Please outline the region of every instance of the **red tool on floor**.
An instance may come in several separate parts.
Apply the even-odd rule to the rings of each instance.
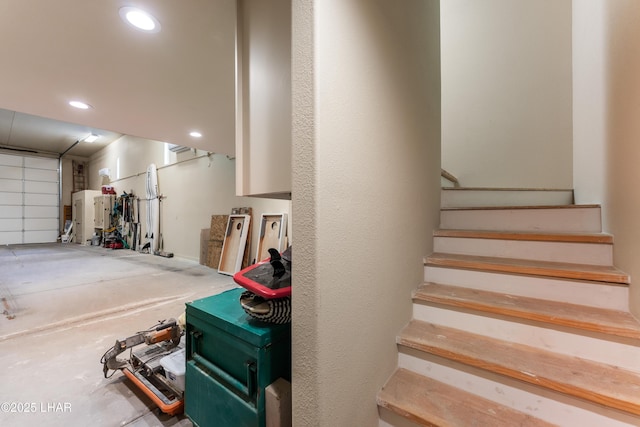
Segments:
[[[161,411],[170,415],[174,415],[182,412],[184,407],[184,372],[182,372],[182,378],[176,377],[176,373],[169,370],[169,364],[180,351],[184,360],[184,346],[181,340],[183,332],[174,319],[168,319],[145,331],[140,332],[121,340],[116,340],[115,345],[102,356],[101,361],[105,378],[109,378],[114,374],[108,375],[109,370],[120,370],[157,405]],[[129,360],[117,359],[117,356],[127,349],[131,349],[131,355]],[[135,351],[131,348],[144,344],[139,350]]]

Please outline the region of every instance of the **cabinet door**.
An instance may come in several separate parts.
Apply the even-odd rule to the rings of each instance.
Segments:
[[[216,427],[265,427],[264,406],[264,393],[257,388],[257,375],[261,350],[227,332],[187,313],[187,354],[185,404],[185,411],[194,423],[205,426],[207,420],[216,420]],[[205,394],[209,399],[202,399]]]
[[[211,375],[210,371],[204,366],[198,364],[193,360],[189,360],[186,365],[185,413],[195,425],[203,426],[212,425],[219,427],[265,427],[266,421],[264,409],[259,410],[250,402],[245,401],[242,397],[229,389],[227,385]]]
[[[94,227],[100,229],[104,228],[104,200],[102,196],[94,197]]]
[[[285,199],[290,199],[291,185],[291,0],[238,0],[237,30],[238,34],[237,76],[236,97],[238,104],[236,111],[236,195],[241,196],[249,195]]]
[[[84,243],[85,239],[84,234],[85,230],[84,229],[85,226],[84,221],[84,201],[81,199],[75,199],[73,207],[73,228],[75,236],[75,242],[79,244]]]

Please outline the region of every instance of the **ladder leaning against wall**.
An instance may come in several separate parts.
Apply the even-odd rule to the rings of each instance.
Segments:
[[[73,159],[72,163],[73,173],[73,193],[87,189],[86,188],[85,163],[74,161]]]

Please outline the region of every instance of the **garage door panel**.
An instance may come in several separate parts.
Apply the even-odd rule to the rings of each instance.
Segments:
[[[7,179],[0,178],[0,194],[4,192],[13,192],[17,193],[22,192],[22,185],[23,185],[21,180]],[[0,204],[2,199],[0,197]]]
[[[4,218],[0,220],[0,231],[5,232],[18,231],[22,231],[22,218]]]
[[[53,182],[57,183],[58,179],[58,175],[57,171],[53,170],[39,169],[25,169],[25,174],[24,179],[30,181],[44,181]]]
[[[24,204],[28,206],[58,206],[58,198],[57,194],[24,194]]]
[[[0,192],[0,206],[13,205],[23,205],[23,197],[22,193],[4,192]]]
[[[43,231],[25,231],[24,236],[24,243],[40,243],[57,242],[58,234],[57,230],[45,230]]]
[[[24,214],[25,218],[56,218],[58,213],[58,208],[54,206],[24,206]]]
[[[12,219],[21,218],[22,216],[22,206],[6,206],[0,205],[0,218],[5,219],[14,218]],[[0,198],[2,197],[1,195]]]
[[[58,226],[58,220],[55,218],[24,218],[24,231],[49,230],[57,230]]]
[[[59,159],[29,156],[13,155],[3,153],[0,156],[0,244],[41,243],[57,241],[59,233],[59,178],[58,171]]]
[[[55,182],[47,182],[29,181],[25,181],[25,193],[42,193],[51,194],[55,193],[57,196],[58,184]]]
[[[23,233],[20,231],[0,231],[0,244],[3,245],[18,244],[22,243],[22,237]]]
[[[19,167],[7,166],[0,166],[0,178],[5,179],[11,179],[21,181],[22,179],[23,169]]]
[[[26,156],[24,159],[24,164],[25,168],[33,168],[44,169],[57,170],[60,162],[56,159],[39,157],[32,157]]]
[[[3,154],[0,154],[0,166],[13,166],[22,167],[23,161],[23,157],[19,156]]]

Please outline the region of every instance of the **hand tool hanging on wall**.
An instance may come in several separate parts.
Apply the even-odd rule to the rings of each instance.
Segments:
[[[137,233],[137,241],[138,239],[137,245],[138,247],[141,243],[142,227],[141,228],[140,217],[140,197],[136,199],[137,208],[136,210],[137,218],[136,222],[138,226],[136,227],[138,228]]]

